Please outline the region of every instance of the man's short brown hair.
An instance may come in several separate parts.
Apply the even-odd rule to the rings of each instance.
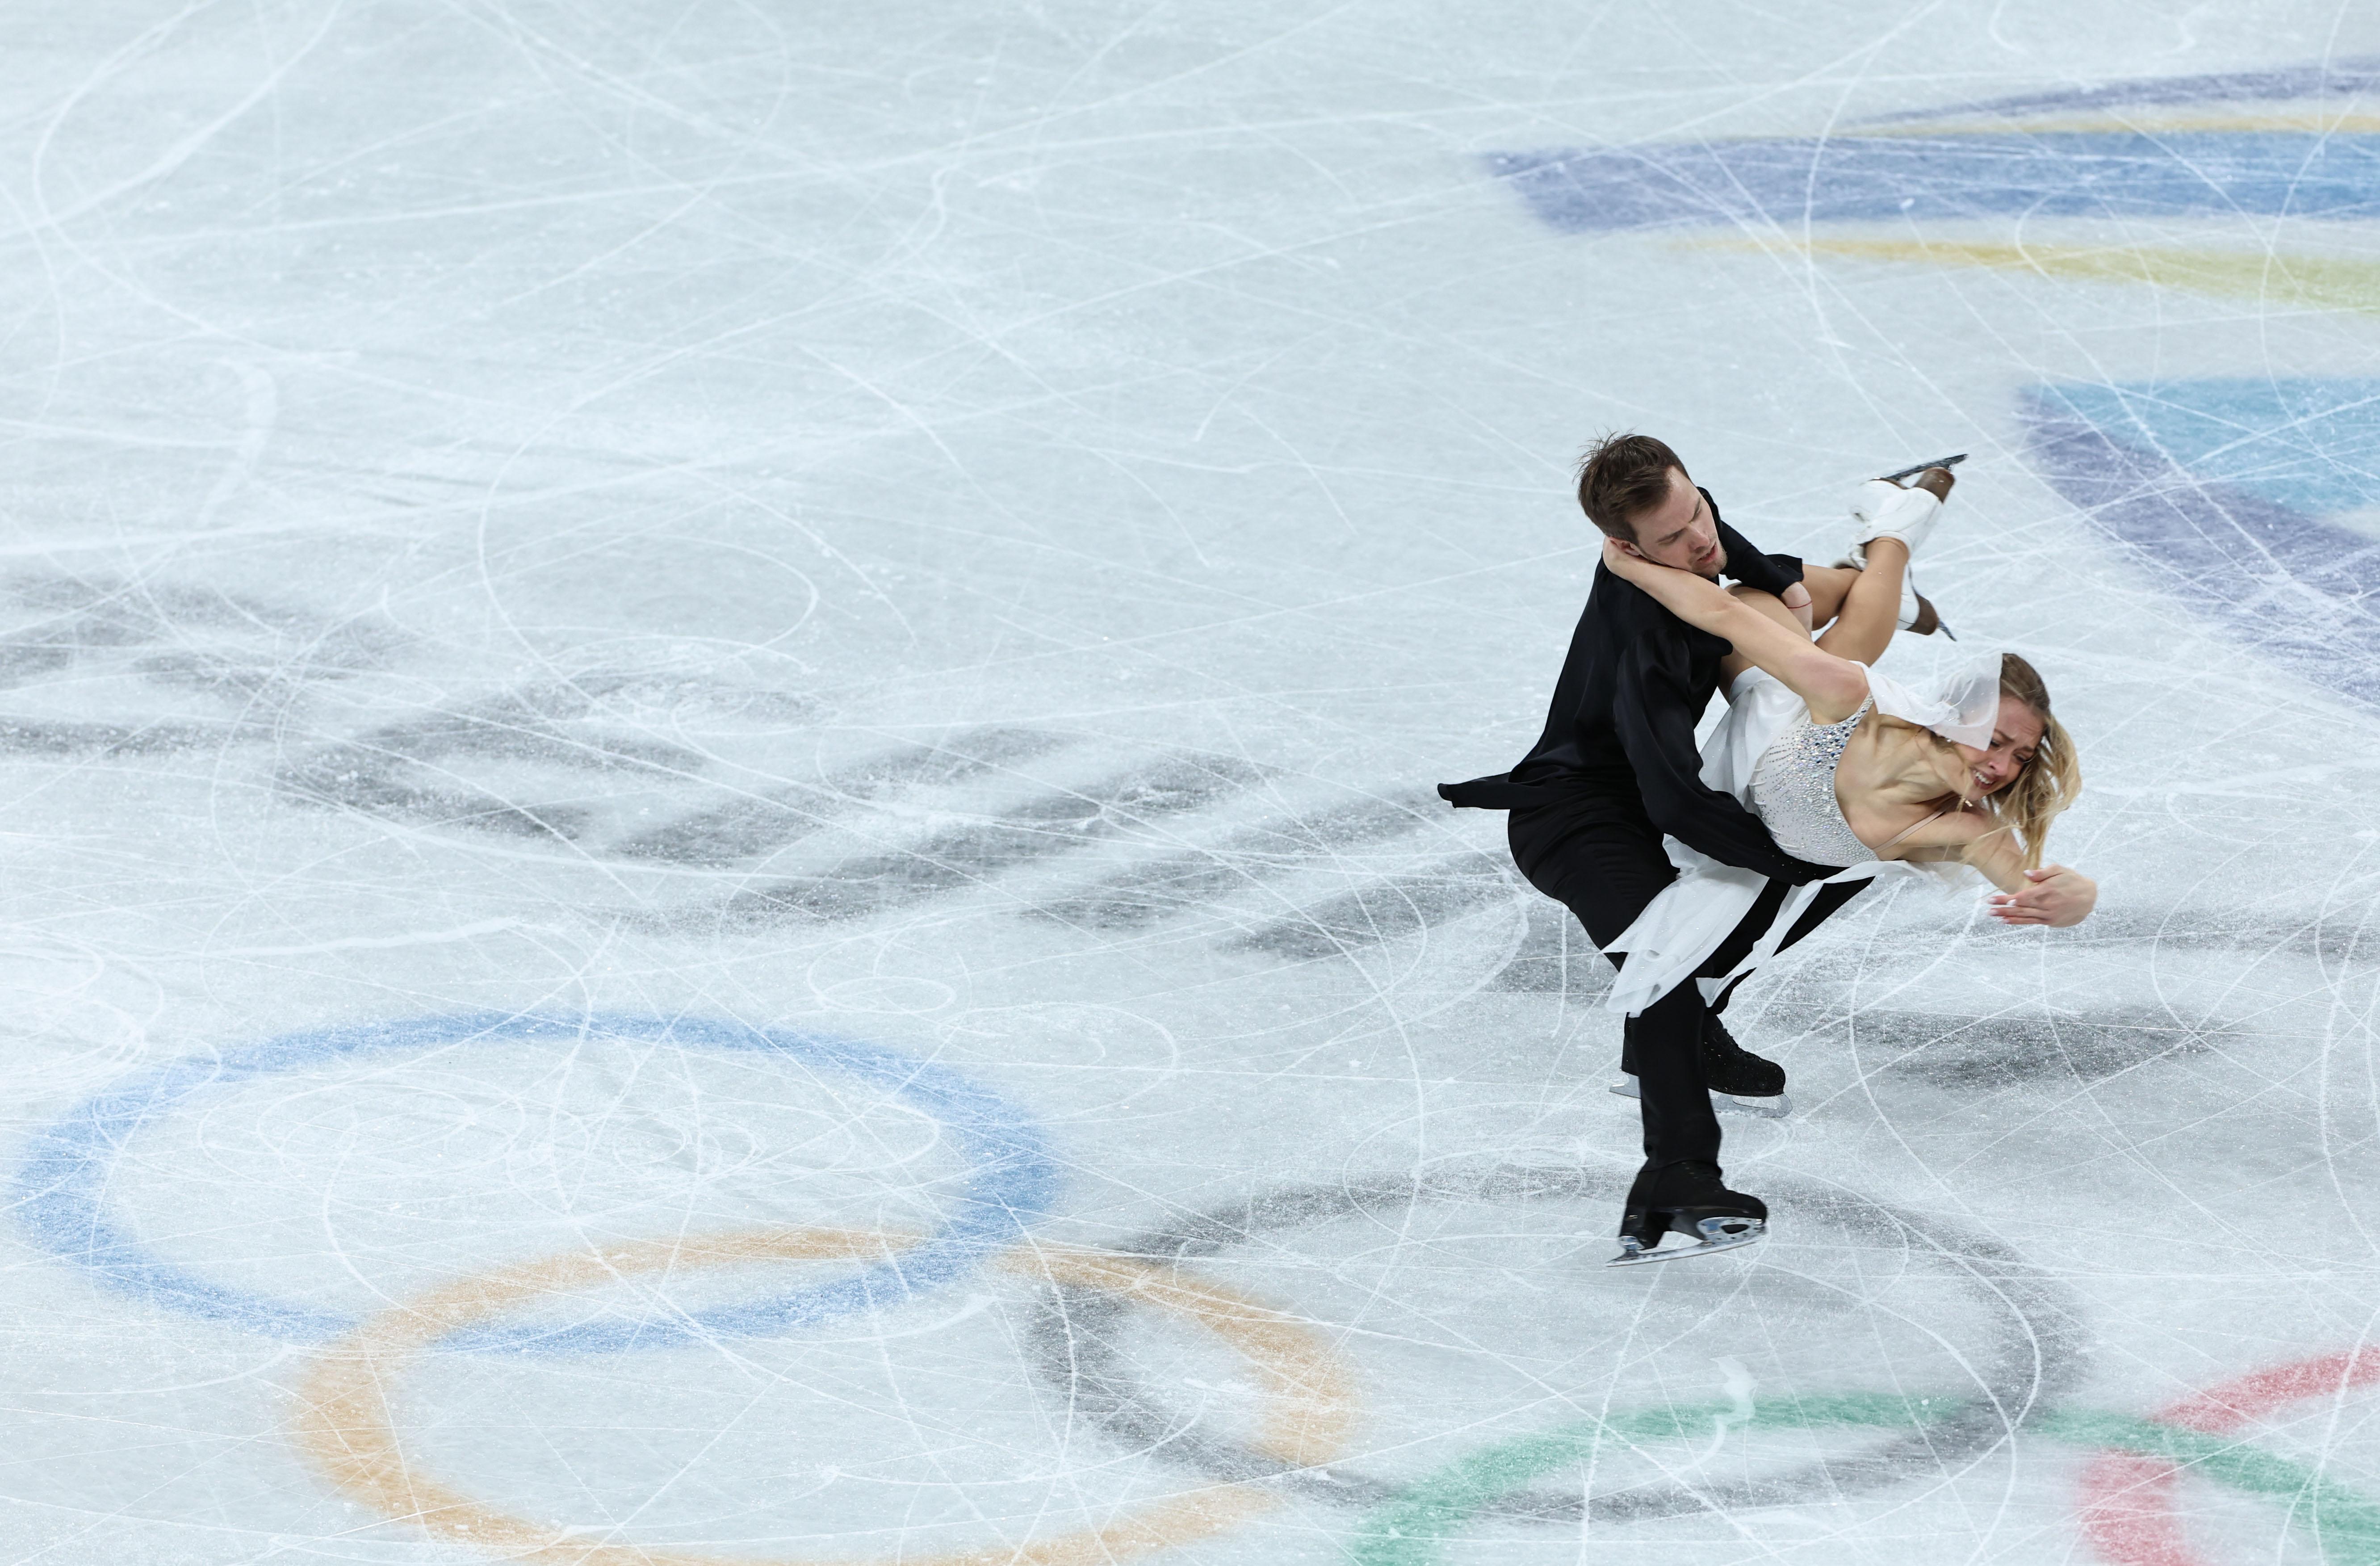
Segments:
[[[1672,467],[1684,476],[1686,471],[1673,450],[1658,438],[1635,433],[1616,433],[1605,435],[1591,447],[1580,466],[1578,501],[1588,518],[1607,536],[1634,543],[1633,518],[1663,503],[1670,495],[1668,473]]]

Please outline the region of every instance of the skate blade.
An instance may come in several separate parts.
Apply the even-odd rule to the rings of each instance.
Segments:
[[[1968,454],[1962,453],[1923,462],[1890,474],[1878,476],[1886,480],[1897,482],[1901,480],[1914,476],[1933,467],[1952,468],[1966,459]]]
[[[1622,1237],[1622,1252],[1604,1264],[1609,1268],[1634,1266],[1700,1256],[1751,1244],[1765,1237],[1765,1221],[1753,1220],[1744,1228],[1730,1235],[1721,1227],[1734,1220],[1724,1219],[1706,1219],[1698,1226],[1704,1237],[1697,1243],[1682,1246],[1645,1248],[1632,1237]]]
[[[1771,1097],[1738,1097],[1713,1090],[1710,1095],[1714,1110],[1721,1113],[1742,1113],[1764,1118],[1783,1119],[1792,1111],[1790,1096],[1781,1093]],[[1610,1094],[1633,1100],[1641,1100],[1641,1089],[1636,1078],[1624,1075],[1607,1088]]]

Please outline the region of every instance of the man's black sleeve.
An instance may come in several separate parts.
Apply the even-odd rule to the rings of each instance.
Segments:
[[[1704,785],[1694,740],[1695,716],[1688,701],[1687,649],[1674,637],[1648,629],[1633,639],[1622,657],[1613,714],[1621,746],[1634,771],[1648,815],[1658,829],[1718,861],[1796,884],[1826,878],[1836,871],[1786,856],[1756,816],[1731,796]]]
[[[1728,562],[1723,574],[1745,585],[1781,597],[1786,587],[1803,579],[1803,561],[1791,555],[1768,555],[1761,552],[1718,516],[1715,502],[1711,507],[1717,528]]]

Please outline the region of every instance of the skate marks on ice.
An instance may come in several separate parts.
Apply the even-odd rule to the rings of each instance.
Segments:
[[[1201,810],[1263,780],[1265,770],[1233,757],[1176,754],[1077,786],[1045,793],[972,822],[936,832],[905,847],[849,857],[818,871],[737,892],[718,914],[722,923],[747,928],[799,920],[840,922],[901,909],[928,899],[977,888],[1005,872],[1089,847],[1135,830],[1161,831],[1168,819]]]
[[[1186,922],[1237,928],[1220,939],[1223,948],[1299,959],[1350,952],[1460,917],[1491,896],[1512,896],[1511,876],[1475,854],[1407,872],[1381,867],[1413,859],[1397,840],[1427,833],[1434,823],[1419,795],[1325,786],[1346,803],[1312,800],[1316,784],[1241,757],[1178,750],[1079,782],[1058,781],[1016,802],[989,806],[978,797],[915,795],[910,812],[852,820],[853,835],[885,843],[793,874],[768,877],[716,903],[675,909],[658,921],[671,928],[718,928],[738,931],[864,921],[988,891],[995,909],[1100,941],[1176,933]],[[1353,880],[1357,890],[1315,898],[1317,885]],[[960,819],[918,832],[917,816]],[[958,768],[933,781],[944,786],[965,781]],[[1055,750],[1062,742],[1047,735],[1032,749]],[[1248,822],[1251,805],[1275,807]]]
[[[24,575],[0,584],[0,752],[42,760],[164,756],[238,743],[270,742],[282,754],[269,779],[281,796],[308,806],[734,887],[707,903],[664,894],[659,923],[732,930],[851,922],[965,893],[1039,865],[1072,883],[1014,892],[1007,911],[1111,941],[1204,914],[1221,917],[1230,947],[1299,960],[1351,953],[1461,917],[1513,891],[1510,873],[1489,856],[1402,852],[1399,839],[1445,837],[1445,812],[1411,784],[1375,791],[1297,776],[1249,758],[1177,748],[1124,763],[1095,737],[1012,723],[964,726],[927,741],[894,739],[818,764],[820,747],[850,744],[822,728],[818,701],[739,676],[672,668],[598,667],[386,714],[411,638],[373,617],[336,618],[193,585]],[[824,836],[842,840],[823,862],[767,872]],[[1087,874],[1064,871],[1068,857],[1087,857]],[[358,729],[337,733],[348,712],[364,715]]]
[[[598,1566],[695,1560],[698,1557],[626,1539],[604,1497],[573,1497],[602,1520],[586,1524],[534,1521],[465,1494],[408,1453],[394,1410],[419,1402],[389,1395],[442,1341],[505,1333],[501,1317],[524,1307],[550,1307],[554,1297],[654,1277],[663,1283],[714,1269],[751,1270],[773,1262],[867,1261],[877,1270],[899,1268],[913,1255],[914,1236],[877,1232],[784,1228],[653,1241],[537,1259],[434,1291],[379,1313],[316,1357],[298,1390],[298,1445],[336,1491],[386,1518],[483,1549]],[[996,1271],[1133,1308],[1204,1333],[1237,1358],[1258,1401],[1249,1444],[1267,1460],[1291,1469],[1312,1469],[1338,1457],[1354,1420],[1356,1388],[1351,1371],[1307,1324],[1236,1293],[1134,1256],[1043,1243],[1009,1251],[991,1264]],[[910,1526],[902,1526],[900,1558],[922,1566],[969,1566],[1000,1559],[1075,1566],[1125,1560],[1223,1533],[1284,1503],[1288,1496],[1269,1486],[1201,1484],[1113,1506],[1080,1506],[1102,1519],[1072,1532],[1018,1542],[1066,1504],[1049,1497],[1025,1516],[989,1514],[976,1502],[971,1534],[996,1523],[1004,1536],[999,1546],[920,1553]],[[737,1509],[738,1534],[753,1526],[750,1509]],[[868,1525],[853,1521],[827,1531],[846,1536]],[[701,1561],[730,1560],[704,1549]]]
[[[1798,1299],[1836,1297],[1828,1279],[1856,1270],[1872,1289],[1895,1271],[1964,1302],[1934,1327],[1962,1333],[1950,1359],[1971,1384],[1950,1403],[1856,1449],[1758,1462],[1742,1476],[1676,1482],[1653,1474],[1584,1496],[1575,1485],[1501,1496],[1487,1510],[1515,1521],[1639,1520],[1820,1501],[1957,1471],[2003,1443],[2042,1406],[2065,1396],[2080,1379],[2088,1334],[2077,1305],[2063,1285],[1992,1239],[1939,1220],[1902,1212],[1820,1183],[1771,1172],[1761,1188],[1775,1215],[1770,1238],[1754,1266]],[[1449,1236],[1415,1232],[1424,1210],[1477,1204],[1495,1209],[1489,1233],[1506,1253],[1532,1212],[1561,1227],[1577,1271],[1562,1280],[1560,1316],[1594,1332],[1597,1301],[1609,1300],[1612,1321],[1625,1323],[1646,1309],[1639,1280],[1614,1286],[1584,1258],[1609,1244],[1577,1238],[1578,1220],[1602,1219],[1625,1194],[1633,1170],[1549,1169],[1464,1160],[1428,1172],[1282,1188],[1165,1224],[1122,1244],[1123,1253],[1172,1261],[1236,1257],[1257,1271],[1319,1265],[1295,1235],[1335,1222],[1354,1225],[1365,1255],[1384,1244],[1392,1259],[1451,1247]],[[1135,1371],[1127,1341],[1130,1315],[1121,1301],[1059,1284],[1026,1335],[1025,1353],[1050,1390],[1129,1450],[1153,1451],[1213,1480],[1270,1482],[1301,1498],[1366,1509],[1391,1502],[1405,1491],[1405,1479],[1361,1471],[1356,1459],[1321,1470],[1290,1464],[1233,1437],[1180,1397],[1144,1381]],[[1409,1331],[1366,1308],[1353,1338],[1384,1348],[1441,1334],[1483,1365],[1509,1348],[1433,1317]],[[1743,1280],[1716,1260],[1675,1281],[1682,1307],[1709,1318],[1760,1306],[1738,1295]],[[1594,1405],[1598,1392],[1568,1393],[1532,1366],[1526,1402]],[[1443,1303],[1453,1317],[1477,1305],[1475,1277]],[[1406,1295],[1376,1281],[1353,1294],[1357,1301]],[[1401,1453],[1415,1443],[1381,1437]],[[1604,1471],[1620,1468],[1617,1444]]]
[[[2144,1071],[2162,1083],[2176,1067],[2217,1070],[2244,1065],[2253,1076],[2323,1031],[2321,1014],[2347,987],[2380,981],[2380,943],[2357,912],[2334,922],[2274,915],[2227,918],[2198,909],[2131,913],[2118,908],[2070,931],[2016,930],[1902,916],[1882,907],[1863,922],[1822,932],[1736,998],[1729,1021],[1751,1048],[1791,1042],[1803,1060],[1853,1064],[1862,1077],[1900,1078],[1954,1092],[1965,1102],[1985,1092],[2099,1086]]]
[[[1864,1009],[1828,1025],[1814,1018],[1804,1030],[1813,1035],[1840,1036],[1846,1046],[1855,1041],[1859,1059],[1884,1072],[1913,1077],[1938,1087],[1963,1091],[2043,1083],[2097,1084],[2159,1062],[2253,1041],[2254,1031],[2217,1020],[2192,1025],[2168,1010],[2145,1005],[2113,1007],[2087,1014],[2015,1013],[1979,1017],[1896,1009]]]
[[[452,701],[319,747],[281,769],[274,779],[283,795],[307,804],[356,811],[403,824],[500,835],[601,852],[607,837],[617,837],[628,857],[666,856],[638,852],[640,812],[669,808],[689,792],[708,792],[719,747],[779,734],[813,718],[816,704],[798,695],[663,671],[597,669],[565,679],[528,682],[474,699]],[[762,815],[781,802],[762,797],[749,802]],[[797,819],[789,805],[778,814]],[[743,830],[757,836],[757,819]]]
[[[2334,124],[2337,113],[2293,117],[2271,107],[2356,98],[2380,85],[2380,58],[2344,59],[2272,70],[2137,79],[2096,88],[2017,95],[1875,117],[1824,138],[1756,138],[1490,155],[1490,169],[1512,183],[1546,224],[1572,234],[1713,223],[1787,231],[1803,223],[1883,220],[1894,223],[2009,214],[2036,217],[2262,213],[2355,218],[2380,215],[2380,140]],[[2136,111],[2157,107],[2243,105],[2196,117],[2201,136],[2148,127]],[[2027,127],[2028,116],[2075,116],[2107,109],[2127,111],[2124,123],[2081,130]],[[1939,122],[1972,118],[2005,127],[2006,135],[1927,134]]]
[[[170,1062],[136,1074],[78,1105],[35,1135],[12,1188],[18,1226],[43,1250],[83,1269],[108,1289],[153,1306],[304,1342],[354,1330],[358,1322],[302,1292],[270,1293],[234,1282],[174,1236],[175,1215],[142,1209],[139,1197],[229,1177],[240,1165],[226,1129],[208,1151],[212,1169],[174,1171],[168,1184],[141,1179],[142,1146],[176,1123],[239,1115],[241,1090],[259,1086],[288,1095],[246,1111],[272,1123],[275,1150],[300,1146],[316,1132],[340,1139],[334,1159],[401,1184],[407,1174],[442,1185],[464,1184],[481,1169],[459,1152],[492,1140],[484,1168],[511,1188],[519,1180],[516,1135],[540,1143],[606,1137],[622,1159],[637,1149],[636,1118],[620,1100],[623,1084],[671,1083],[693,1054],[751,1069],[774,1097],[796,1100],[821,1080],[848,1082],[858,1099],[935,1129],[928,1143],[946,1149],[958,1167],[924,1181],[880,1143],[873,1153],[883,1172],[933,1198],[943,1226],[912,1242],[899,1261],[757,1301],[645,1319],[546,1322],[470,1345],[516,1353],[614,1353],[728,1337],[763,1336],[877,1310],[952,1285],[1016,1242],[1056,1201],[1061,1170],[1044,1132],[1029,1114],[963,1074],[902,1051],[844,1038],[679,1016],[464,1014],[325,1027]],[[513,1056],[546,1063],[537,1081],[558,1099],[521,1134],[471,1116],[453,1125],[455,1105],[469,1105],[473,1057],[493,1070]],[[245,1215],[236,1185],[179,1216],[213,1253],[283,1255],[291,1242],[258,1215]],[[487,1193],[438,1210],[440,1271],[462,1245],[520,1232],[536,1218]],[[363,1215],[327,1198],[312,1205],[350,1220],[355,1232],[330,1235],[347,1267],[407,1250],[373,1244]],[[607,1207],[602,1181],[563,1182],[582,1233],[630,1220]],[[347,1093],[369,1089],[382,1127],[365,1153],[339,1116]],[[796,1191],[820,1171],[798,1139],[771,1184]],[[733,1107],[714,1091],[705,1112],[714,1139],[734,1142]],[[565,1108],[571,1080],[591,1077],[595,1113],[581,1122]],[[426,1129],[405,1113],[426,1082],[442,1108]],[[607,1078],[596,1058],[608,1047],[625,1051],[626,1076]],[[735,1201],[698,1181],[704,1200]]]
[[[2124,79],[2094,87],[2065,88],[2010,95],[1876,118],[1913,123],[1971,115],[2124,109],[2190,103],[2277,103],[2357,97],[2380,88],[2380,56],[2339,57],[2295,67]]]
[[[2263,226],[2240,246],[2242,220],[2299,219],[2338,225],[2380,218],[2380,127],[2338,103],[2365,91],[2375,74],[2369,59],[2246,73],[2132,80],[2081,91],[2026,95],[1872,119],[1815,136],[1658,142],[1495,153],[1486,161],[1547,225],[1563,234],[1723,231],[1736,237],[1717,242],[1852,258],[2133,283],[2301,308],[2380,310],[2380,264],[2324,252],[2277,253]],[[2089,225],[2143,223],[2127,242],[2111,244]],[[1997,221],[2003,237],[1977,237]]]
[[[2151,570],[2180,602],[2297,676],[2380,711],[2380,532],[2369,525],[2380,505],[2380,381],[2262,379],[2041,386],[2023,395],[2019,408],[2029,459],[2046,480],[2095,528]]]
[[[389,666],[407,639],[394,627],[371,618],[322,615],[212,588],[100,576],[18,575],[0,579],[0,753],[45,759],[163,756],[273,739],[305,698]],[[118,717],[96,721],[91,713],[114,709]]]
[[[1443,812],[1411,786],[1374,792],[1296,777],[1246,758],[1179,749],[1100,771],[1093,737],[1008,723],[963,727],[928,742],[895,740],[800,777],[785,755],[820,746],[820,706],[804,694],[671,669],[599,668],[435,704],[331,738],[340,710],[386,710],[386,698],[355,687],[359,676],[391,674],[408,639],[373,619],[337,619],[188,586],[22,577],[1,584],[0,691],[19,691],[15,712],[0,712],[0,751],[39,759],[167,755],[239,742],[271,742],[289,755],[269,780],[285,799],[402,825],[552,849],[570,857],[735,883],[726,897],[672,907],[659,923],[733,930],[852,922],[980,889],[1013,872],[1087,855],[1092,869],[1069,886],[1017,892],[1007,911],[1110,940],[1205,913],[1224,918],[1233,948],[1300,959],[1356,950],[1459,917],[1511,890],[1510,876],[1487,857],[1399,854],[1397,840],[1444,832]],[[844,853],[770,877],[771,862],[839,832]],[[88,712],[114,701],[125,718],[94,722]],[[1063,755],[1059,775],[1037,775],[1033,763]],[[309,699],[343,686],[339,707]]]
[[[1543,222],[1567,234],[1720,225],[1766,234],[1807,223],[1950,222],[2021,214],[2028,219],[2276,215],[2351,221],[2380,217],[2380,136],[2304,130],[2128,131],[2011,130],[2005,135],[1884,132],[1798,139],[1645,143],[1615,149],[1490,155],[1490,169],[1514,186]]]
[[[1229,942],[1232,949],[1268,953],[1296,962],[1351,955],[1357,952],[1435,929],[1493,904],[1509,904],[1527,891],[1508,863],[1486,854],[1457,855],[1416,873],[1380,880],[1309,906]]]
[[[2287,1507],[2290,1520],[2312,1527],[2326,1560],[2380,1558],[2380,1504],[2325,1474],[2349,1418],[2348,1394],[2380,1382],[2380,1352],[2362,1347],[2252,1372],[2188,1396],[2140,1421],[2084,1414],[2060,1414],[2045,1423],[2048,1432],[2102,1448],[2081,1476],[2082,1532],[2102,1558],[2117,1566],[2198,1566],[2204,1558],[2192,1549],[2180,1492],[2184,1474],[2210,1477]],[[2295,1418],[2314,1426],[2313,1465],[2289,1461],[2244,1441]]]
[[[1225,948],[1297,960],[1344,954],[1444,924],[1516,893],[1510,869],[1487,855],[1466,854],[1382,873],[1371,861],[1396,843],[1442,825],[1417,790],[1375,794],[1328,784],[1345,803],[1310,800],[1314,786],[1245,757],[1179,750],[1076,781],[1089,749],[1082,737],[1017,726],[985,726],[862,757],[810,781],[734,785],[698,752],[588,725],[603,688],[583,683],[507,693],[323,750],[281,774],[284,788],[311,801],[417,824],[544,842],[601,861],[704,874],[735,888],[722,898],[662,894],[666,911],[636,917],[654,928],[735,933],[863,921],[990,889],[1007,912],[1110,941],[1204,914],[1238,927]],[[773,865],[823,837],[868,845],[808,867]],[[459,782],[474,764],[516,774],[508,794]],[[517,775],[529,767],[571,773],[524,798]],[[1073,882],[1054,889],[1012,886],[1007,879],[1038,868]],[[591,800],[581,777],[618,781],[618,800]],[[1248,796],[1287,808],[1239,825]],[[1360,885],[1316,898],[1315,879]],[[1056,778],[1031,765],[1048,758],[1063,763]]]
[[[1274,819],[1231,836],[1213,847],[1172,855],[1108,877],[1091,887],[1039,904],[1033,913],[1060,924],[1105,931],[1130,931],[1148,928],[1197,906],[1330,858],[1342,850],[1370,845],[1414,832],[1424,823],[1425,803],[1418,792],[1402,796],[1369,797],[1343,806]]]
[[[1553,993],[1582,1002],[1598,1000],[1610,989],[1615,973],[1609,960],[1596,948],[1569,909],[1525,888],[1526,927],[1522,940],[1503,966],[1488,981],[1491,989],[1515,993]]]
[[[814,783],[797,783],[767,790],[703,809],[612,844],[609,852],[626,858],[708,868],[730,868],[793,845],[856,807],[914,790],[953,787],[1063,747],[1063,736],[1029,729],[991,726],[965,730],[937,745],[906,745],[829,773]]]
[[[2380,1354],[2360,1351],[2319,1356],[2239,1377],[2143,1417],[2075,1408],[2050,1409],[2027,1421],[2028,1433],[2090,1451],[2081,1487],[2081,1530],[2100,1559],[2115,1566],[2202,1566],[2190,1536],[2216,1531],[2193,1496],[2196,1526],[2186,1526],[2177,1493],[2186,1474],[2195,1487],[2212,1485],[2278,1508],[2280,1530],[2256,1552],[2266,1554],[2301,1528],[2326,1561],[2368,1560],[2380,1546],[2380,1502],[2332,1476],[2345,1394],[2380,1379]],[[1662,1444],[1701,1445],[1714,1429],[1783,1431],[1931,1426],[1944,1402],[1901,1391],[1796,1398],[1754,1407],[1740,1387],[1730,1403],[1670,1404],[1605,1413],[1474,1451],[1427,1476],[1364,1520],[1349,1557],[1355,1566],[1440,1566],[1465,1530],[1497,1500],[1537,1477],[1596,1461],[1603,1451]],[[2309,1462],[2242,1438],[2264,1434],[2289,1404],[2316,1402],[2300,1420],[2321,1426]]]

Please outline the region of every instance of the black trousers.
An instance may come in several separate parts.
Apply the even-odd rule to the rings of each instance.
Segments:
[[[1676,876],[1658,833],[1637,810],[1587,800],[1512,812],[1507,833],[1516,866],[1538,891],[1569,907],[1599,950],[1620,936]],[[1706,1006],[1697,983],[1680,984],[1633,1020],[1623,1063],[1638,1079],[1645,1158],[1652,1168],[1691,1159],[1717,1163],[1722,1135],[1703,1077],[1700,1041],[1706,1017],[1726,1008],[1733,986]],[[1791,887],[1772,880],[1751,910],[1697,972],[1714,978],[1733,967],[1769,928]],[[1779,945],[1781,950],[1803,939],[1870,883],[1858,880],[1826,885]],[[1614,966],[1624,964],[1624,954],[1613,954]]]

